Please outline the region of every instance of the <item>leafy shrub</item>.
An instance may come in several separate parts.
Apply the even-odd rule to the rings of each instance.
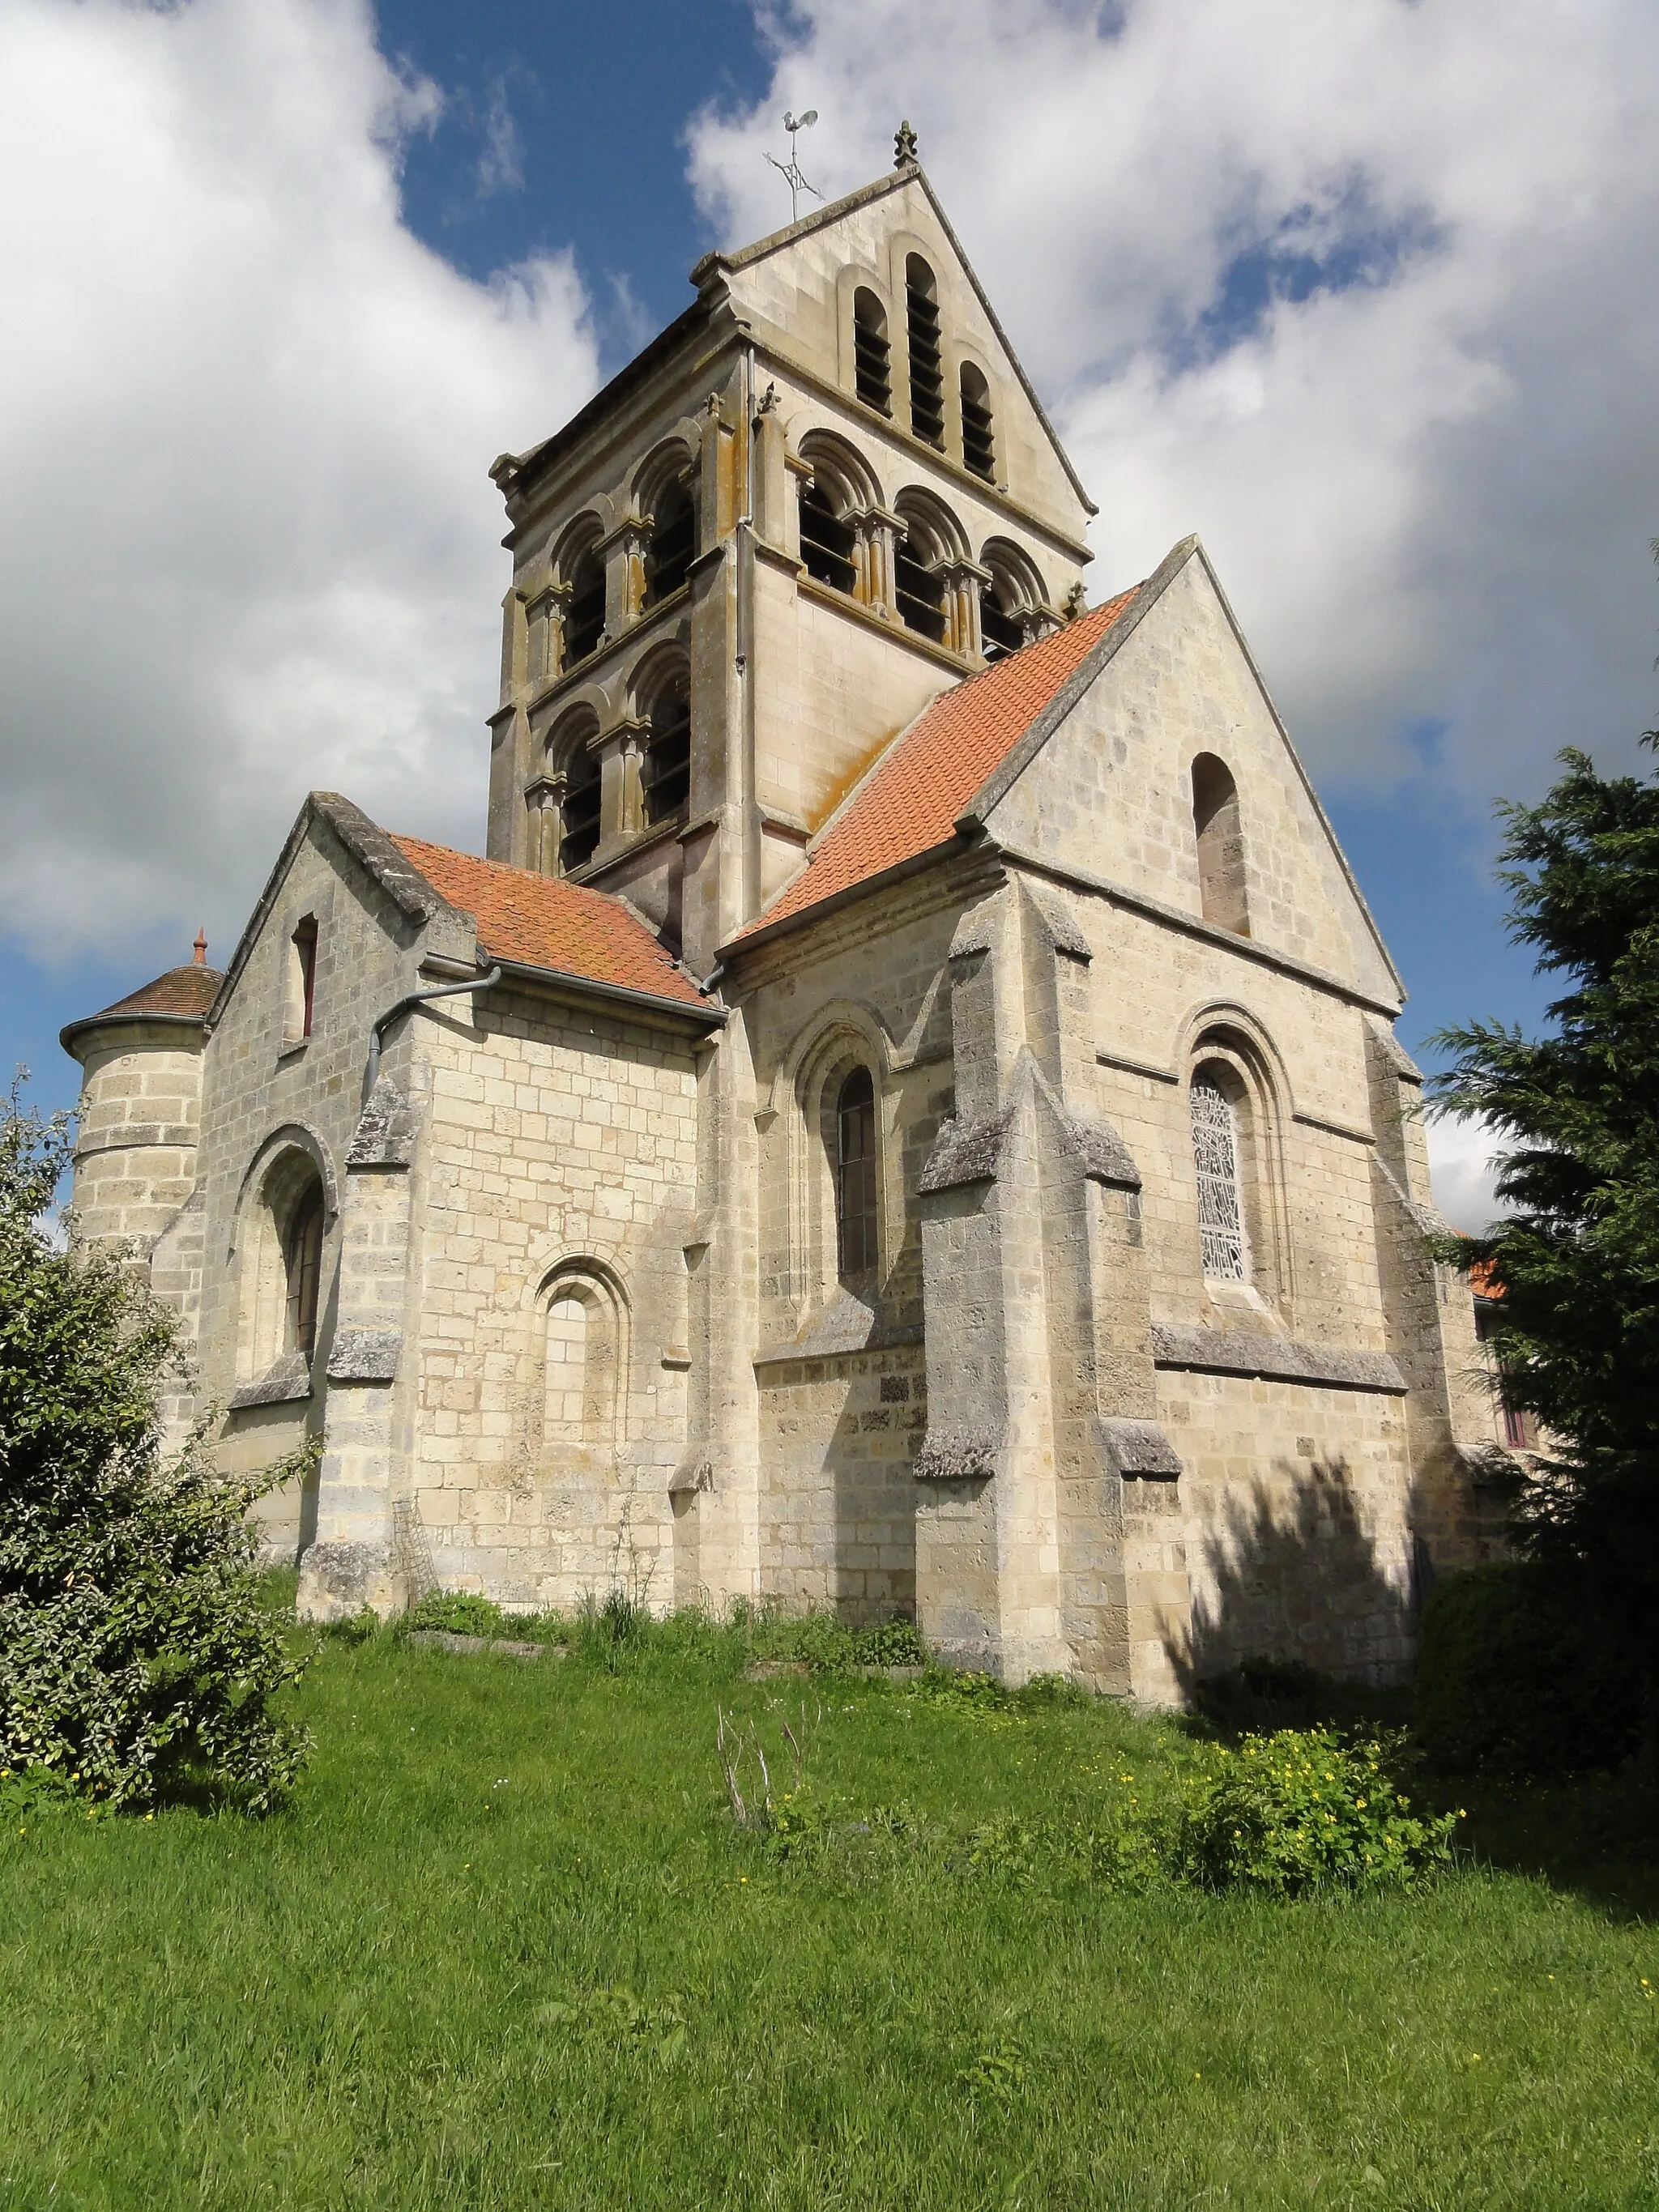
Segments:
[[[506,1615],[496,1603],[479,1595],[464,1592],[432,1592],[419,1601],[404,1617],[404,1625],[410,1629],[430,1629],[459,1634],[492,1638],[513,1633]]]
[[[1247,1735],[1237,1747],[1206,1747],[1197,1774],[1190,1778],[1179,1846],[1182,1873],[1209,1887],[1247,1886],[1288,1897],[1322,1885],[1369,1887],[1404,1885],[1449,1861],[1457,1815],[1417,1817],[1389,1770],[1399,1747],[1376,1741],[1346,1747],[1328,1729]]]
[[[921,1666],[927,1664],[927,1652],[915,1621],[898,1618],[888,1623],[855,1632],[854,1642],[855,1664],[885,1668]]]
[[[249,1508],[300,1465],[288,1461],[249,1480],[218,1478],[198,1434],[176,1464],[162,1465],[158,1433],[158,1389],[177,1355],[177,1322],[115,1259],[97,1252],[55,1249],[41,1224],[70,1157],[68,1117],[23,1114],[15,1092],[0,1117],[0,1768],[54,1770],[86,1796],[123,1808],[204,1787],[263,1811],[289,1786],[302,1754],[303,1739],[272,1711],[272,1700],[304,1665],[289,1652],[283,1623],[262,1604]]]
[[[1448,1577],[1435,1587],[1424,1610],[1416,1681],[1418,1733],[1432,1763],[1450,1773],[1479,1770],[1539,1778],[1615,1765],[1637,1747],[1643,1723],[1639,1690],[1598,1632],[1598,1612],[1568,1566],[1525,1560],[1482,1567]]]

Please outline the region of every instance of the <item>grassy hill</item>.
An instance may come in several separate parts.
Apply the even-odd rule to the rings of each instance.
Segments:
[[[324,1641],[299,1698],[317,1749],[289,1808],[263,1824],[179,1809],[140,1821],[24,1815],[0,1839],[0,2206],[76,2207],[686,2208],[1358,2206],[1653,2206],[1659,2196],[1659,1945],[1641,1897],[1466,1862],[1416,1893],[1278,1901],[1101,1869],[1053,1838],[1087,1832],[1179,1775],[1189,1738],[1108,1705],[981,1696],[836,1670],[750,1679],[757,1638],[684,1624],[631,1643],[591,1637],[566,1659],[454,1656],[389,1634]],[[753,1726],[788,1786],[783,1718],[806,1741],[807,1806],[793,1850],[736,1828],[714,1754],[717,1707]],[[1513,1800],[1469,1825],[1490,1849],[1560,1820]]]

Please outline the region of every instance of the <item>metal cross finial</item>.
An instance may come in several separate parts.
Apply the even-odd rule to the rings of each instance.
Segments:
[[[908,119],[903,119],[895,137],[895,168],[919,161],[916,134]]]
[[[798,219],[799,194],[804,191],[822,200],[823,194],[805,179],[797,163],[795,145],[797,132],[810,127],[817,120],[817,110],[809,108],[798,117],[786,112],[783,122],[791,137],[790,155],[787,164],[768,151],[764,156],[785,178],[792,191],[792,223]]]

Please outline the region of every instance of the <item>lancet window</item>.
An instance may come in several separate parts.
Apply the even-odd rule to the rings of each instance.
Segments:
[[[314,1347],[317,1325],[325,1215],[324,1195],[320,1182],[313,1178],[301,1193],[292,1208],[283,1242],[285,1305],[283,1350],[310,1358]]]
[[[836,1098],[836,1203],[839,1272],[844,1276],[861,1273],[878,1267],[878,1164],[874,1087],[870,1070],[860,1066],[844,1079]]]
[[[960,374],[960,392],[963,459],[966,468],[988,483],[995,481],[995,453],[993,416],[988,384],[981,371],[971,363],[963,363]]]
[[[665,483],[653,501],[653,524],[644,561],[644,606],[650,608],[686,585],[696,552],[696,514],[692,483],[684,477]]]
[[[606,589],[604,563],[596,544],[589,544],[574,557],[569,574],[570,595],[566,616],[563,662],[568,668],[586,659],[598,647],[605,629]]]
[[[1196,756],[1192,767],[1193,809],[1203,919],[1217,927],[1244,935],[1249,934],[1243,833],[1237,784],[1229,769],[1218,757],[1207,753]]]
[[[651,695],[647,709],[650,728],[641,774],[645,818],[647,827],[674,818],[688,804],[690,776],[691,720],[689,672],[682,665],[663,679]]]

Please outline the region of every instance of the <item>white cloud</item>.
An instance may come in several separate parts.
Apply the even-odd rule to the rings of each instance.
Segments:
[[[168,9],[109,0],[0,0],[0,927],[60,956],[165,924],[181,947],[202,916],[224,953],[307,786],[340,787],[388,823],[477,845],[505,565],[489,460],[556,428],[595,386],[597,359],[580,288],[567,259],[538,259],[484,287],[466,281],[399,222],[398,148],[437,112],[437,93],[388,69],[362,0],[193,0]]]
[[[1458,1121],[1439,1115],[1428,1119],[1425,1127],[1435,1204],[1452,1228],[1468,1234],[1480,1234],[1510,1209],[1499,1204],[1493,1187],[1503,1158],[1483,1117]]]
[[[1620,757],[1655,714],[1650,672],[1659,610],[1646,546],[1659,522],[1659,423],[1650,398],[1659,324],[1659,15],[1646,0],[1127,0],[1110,9],[1061,0],[800,0],[774,20],[775,82],[752,112],[700,117],[691,137],[692,179],[709,216],[730,238],[761,234],[787,217],[777,179],[762,160],[786,104],[817,106],[808,173],[832,192],[884,168],[901,112],[917,125],[924,161],[1097,499],[1097,594],[1148,569],[1188,530],[1203,532],[1312,767],[1383,785],[1413,760],[1406,733],[1443,723],[1431,772],[1446,802],[1485,818],[1492,792],[1530,793],[1568,740]],[[1365,282],[1274,300],[1252,326],[1206,319],[1254,249],[1294,252]]]

